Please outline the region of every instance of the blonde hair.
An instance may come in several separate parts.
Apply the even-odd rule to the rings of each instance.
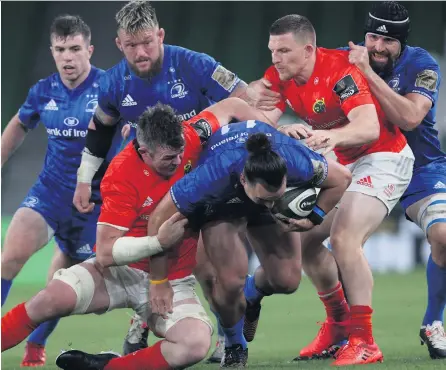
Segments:
[[[121,8],[115,17],[118,26],[118,30],[121,29],[127,33],[134,34],[147,29],[152,29],[158,26],[158,22],[155,10],[151,5],[149,1],[136,0],[128,2],[123,8]]]

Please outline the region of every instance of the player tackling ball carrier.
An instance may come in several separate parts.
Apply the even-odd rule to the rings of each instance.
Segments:
[[[373,280],[371,272],[362,250],[363,244],[393,208],[409,184],[412,174],[414,158],[405,138],[398,128],[387,121],[376,98],[372,96],[368,83],[358,67],[350,64],[348,51],[332,50],[316,47],[316,36],[313,26],[307,18],[299,15],[289,15],[275,21],[270,29],[269,47],[272,53],[273,64],[258,83],[270,86],[281,100],[276,109],[266,113],[272,122],[277,122],[287,104],[315,130],[312,131],[300,124],[285,126],[282,131],[293,137],[304,138],[309,147],[327,152],[334,148],[338,161],[351,171],[353,180],[343,197],[338,208],[329,213],[321,225],[302,235],[302,260],[305,271],[317,289],[326,309],[328,317],[315,341],[301,351],[300,356],[308,358],[318,355],[330,345],[348,337],[350,341],[337,356],[334,365],[338,366],[382,361],[383,355],[373,339],[371,318],[373,311],[371,307]],[[349,299],[350,309],[346,303],[342,286],[338,280],[338,265]],[[329,236],[333,250],[331,254],[321,243]]]
[[[153,106],[158,102],[169,105],[174,108],[180,119],[187,120],[214,103],[229,97],[240,97],[258,105],[263,109],[273,109],[274,105],[263,99],[263,103],[257,100],[255,95],[239,77],[209,55],[173,45],[165,44],[165,29],[160,26],[155,9],[149,1],[137,0],[126,3],[116,14],[117,32],[116,45],[125,57],[120,62],[105,72],[100,83],[96,110],[89,125],[84,152],[79,170],[73,203],[81,213],[89,213],[94,206],[94,202],[91,198],[91,181],[106,157],[112,157],[119,151],[113,148],[120,145],[123,139],[117,129],[120,122],[125,122],[123,132],[132,140],[135,136],[136,121],[148,106]],[[125,341],[123,350],[125,354],[147,346],[148,331],[139,317],[135,316]],[[266,88],[263,93],[270,93]]]
[[[296,140],[281,133],[272,127],[260,121],[250,120],[223,127],[210,140],[200,159],[200,165],[189,174],[174,184],[170,192],[152,214],[149,228],[154,233],[166,218],[178,211],[187,218],[194,229],[201,231],[203,245],[198,248],[197,259],[200,283],[225,333],[225,354],[220,367],[246,367],[248,354],[247,343],[243,334],[243,329],[246,300],[243,292],[248,266],[246,250],[244,244],[246,236],[261,262],[261,266],[256,272],[257,286],[251,288],[250,295],[256,297],[276,293],[291,294],[299,287],[301,273],[300,250],[300,234],[290,231],[308,231],[322,222],[325,214],[337,204],[351,180],[350,172],[343,166],[307,148]],[[316,206],[307,218],[296,220],[291,218],[281,222],[270,212],[276,201],[281,198],[287,187],[309,188],[321,187]],[[169,306],[168,302],[157,307]]]
[[[140,117],[136,140],[130,143],[111,163],[101,183],[102,206],[98,224],[96,249],[97,257],[70,268],[57,271],[47,287],[27,302],[16,306],[2,318],[2,352],[22,342],[41,322],[49,319],[77,314],[102,313],[118,308],[132,307],[148,324],[153,332],[166,339],[149,348],[142,350],[131,356],[113,359],[114,354],[100,357],[103,369],[169,369],[189,366],[203,359],[209,350],[212,330],[211,323],[195,293],[195,278],[191,275],[195,265],[196,239],[185,239],[177,250],[169,256],[168,281],[156,281],[150,273],[148,261],[144,259],[175,244],[183,234],[186,221],[174,217],[165,223],[156,236],[147,236],[147,219],[156,205],[174,183],[193,167],[204,144],[220,126],[228,124],[232,119],[245,120],[249,117],[257,117],[258,111],[239,98],[230,98],[212,106],[192,119],[182,123],[170,107],[159,104],[149,109]],[[160,310],[149,305],[149,298],[153,289],[166,283],[174,289],[172,314],[160,316],[153,313]],[[70,351],[58,358],[58,365],[66,369],[79,369],[92,364],[79,353]]]

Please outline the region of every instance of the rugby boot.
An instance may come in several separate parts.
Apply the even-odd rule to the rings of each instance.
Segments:
[[[294,359],[294,361],[317,359],[321,359],[333,357],[344,341],[348,339],[349,321],[335,322],[327,318],[326,321],[322,323],[318,323],[321,327],[314,340],[300,351],[299,356]]]
[[[46,356],[45,347],[36,343],[28,342],[26,344],[25,351],[23,359],[21,363],[21,367],[41,367],[45,365],[46,360]]]
[[[247,342],[251,342],[254,339],[256,332],[259,320],[261,305],[260,303],[256,303],[252,304],[247,301],[246,300],[247,304],[245,314],[244,324],[243,331],[244,336]]]
[[[130,327],[123,344],[123,355],[126,355],[148,347],[148,343],[147,342],[149,333],[149,329],[147,325],[140,316],[135,314],[132,318]]]
[[[120,357],[119,354],[112,352],[103,352],[99,354],[89,354],[82,351],[76,350],[70,350],[61,353],[56,359],[56,365],[60,368],[64,370],[103,370],[110,360],[114,358]]]
[[[221,363],[222,359],[224,355],[225,347],[225,340],[224,336],[218,336],[218,337],[215,348],[211,355],[207,360],[206,362],[209,363]]]
[[[426,343],[429,353],[430,357],[433,359],[442,359],[446,358],[446,336],[444,328],[442,322],[438,321],[433,321],[432,325],[422,326],[419,334],[422,345]]]
[[[224,355],[220,364],[220,368],[243,368],[247,366],[248,354],[248,348],[244,349],[239,343],[230,347],[225,347]]]
[[[348,343],[346,344],[336,353],[335,358],[331,365],[334,366],[342,366],[355,365],[368,364],[378,362],[383,362],[383,355],[381,351],[376,343],[370,344],[367,343],[361,338],[350,336]]]

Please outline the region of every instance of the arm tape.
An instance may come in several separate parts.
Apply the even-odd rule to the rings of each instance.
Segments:
[[[91,184],[93,178],[104,160],[103,158],[99,158],[91,154],[84,150],[82,154],[82,158],[80,166],[77,172],[77,182],[86,183]]]
[[[86,149],[88,149],[89,153],[99,158],[105,158],[111,146],[113,138],[117,128],[117,125],[104,125],[95,113],[93,116],[93,121],[95,125],[96,129],[88,128],[88,132],[86,138]]]
[[[320,225],[323,221],[326,214],[321,208],[316,205],[315,205],[312,211],[307,218],[315,225]]]
[[[128,237],[124,236],[117,239],[113,245],[112,252],[113,259],[117,265],[126,265],[130,263],[137,262],[144,258],[163,252],[163,250],[157,236],[133,237]]]

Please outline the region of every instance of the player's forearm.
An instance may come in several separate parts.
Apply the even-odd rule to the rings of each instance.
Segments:
[[[366,77],[372,92],[379,102],[388,120],[393,124],[404,130],[412,130],[421,122],[422,118],[420,120],[416,105],[408,99],[392,90],[385,81],[378,76],[375,72],[371,71]]]
[[[154,255],[150,257],[150,279],[153,280],[157,281],[161,281],[167,278],[168,276],[168,255],[163,253],[161,254]]]
[[[77,175],[77,182],[86,183],[91,184],[93,178],[103,162],[112,144],[113,138],[116,131],[116,119],[106,115],[98,108],[89,124],[86,140],[86,145],[83,152],[80,166]]]
[[[99,241],[96,246],[97,252],[96,254],[97,260],[102,267],[127,265],[131,263],[134,263],[163,251],[161,244],[156,236],[136,237],[123,236],[118,238],[111,238],[106,241]]]
[[[249,103],[249,98],[246,93],[248,85],[247,84],[247,83],[242,80],[241,79],[235,88],[231,93],[229,96],[230,97],[237,97]]]
[[[367,117],[363,117],[357,121],[351,121],[346,125],[340,128],[332,129],[332,131],[336,132],[338,138],[337,142],[336,147],[343,148],[347,148],[351,147],[364,145],[373,142],[379,138],[380,129],[379,126],[379,122],[373,118]]]
[[[221,110],[220,116],[228,115],[221,120],[219,119],[220,122],[229,122],[234,119],[234,120],[239,121],[256,120],[267,123],[273,127],[277,127],[277,122],[274,122],[261,110],[251,106],[244,100],[240,98],[229,98],[219,103],[221,106],[217,107]]]
[[[1,166],[3,166],[15,151],[22,143],[27,133],[27,130],[20,121],[17,114],[11,120],[5,129],[2,135],[1,140]]]

